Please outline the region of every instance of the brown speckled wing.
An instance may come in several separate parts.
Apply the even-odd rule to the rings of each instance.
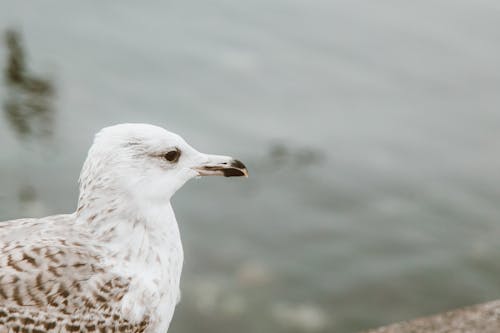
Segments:
[[[132,323],[120,316],[120,302],[129,288],[129,279],[111,272],[103,263],[99,249],[79,242],[66,240],[60,237],[52,237],[36,232],[36,227],[28,228],[35,232],[36,238],[32,234],[24,238],[16,237],[8,237],[4,223],[0,237],[0,332],[144,332],[148,323],[146,319],[139,323]]]

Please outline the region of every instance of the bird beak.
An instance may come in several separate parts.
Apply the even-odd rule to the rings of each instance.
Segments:
[[[202,164],[198,166],[191,168],[197,172],[199,176],[213,176],[236,177],[242,177],[240,176],[248,177],[248,173],[247,169],[244,164],[240,161],[227,156],[211,155],[205,155],[206,161]]]

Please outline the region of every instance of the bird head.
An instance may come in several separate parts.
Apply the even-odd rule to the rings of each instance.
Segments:
[[[102,129],[95,137],[93,145],[90,149],[80,177],[80,198],[84,192],[98,191],[105,195],[103,190],[118,191],[135,199],[148,200],[169,200],[173,194],[189,180],[198,176],[220,176],[231,177],[248,176],[248,171],[243,163],[229,156],[215,155],[202,153],[193,148],[181,137],[160,127],[146,124],[120,124]]]

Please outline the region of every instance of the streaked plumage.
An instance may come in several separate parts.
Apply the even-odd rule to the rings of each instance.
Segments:
[[[193,149],[180,137],[161,128],[143,124],[122,124],[104,129],[97,135],[83,168],[80,179],[80,193],[77,210],[74,214],[52,216],[39,219],[24,219],[0,222],[0,332],[166,332],[180,296],[180,278],[183,260],[183,251],[176,219],[170,204],[170,197],[188,180],[196,176],[219,174],[229,176],[246,175],[246,169],[241,163],[228,157],[202,154]],[[178,150],[179,156],[166,155],[174,149]]]

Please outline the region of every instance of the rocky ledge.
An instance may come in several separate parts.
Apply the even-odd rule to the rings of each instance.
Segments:
[[[394,324],[365,332],[366,333],[459,333],[495,333],[500,332],[500,300],[490,302],[460,309],[432,316]]]

